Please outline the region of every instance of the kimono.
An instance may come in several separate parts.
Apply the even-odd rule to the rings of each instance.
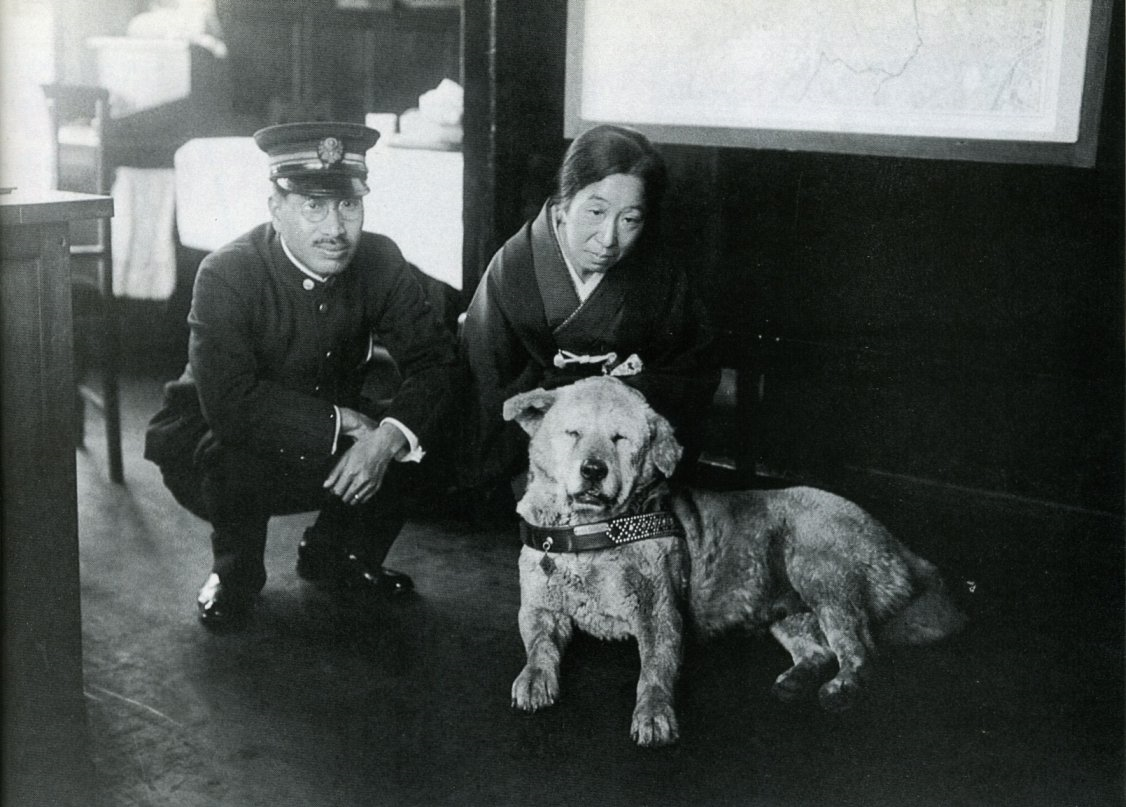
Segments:
[[[703,305],[692,289],[684,272],[640,249],[612,267],[584,303],[579,300],[554,231],[551,204],[546,204],[538,216],[512,237],[494,256],[469,306],[462,328],[461,351],[470,376],[470,419],[462,475],[467,484],[487,484],[518,472],[526,462],[527,440],[516,424],[502,422],[502,403],[512,395],[539,387],[550,388],[565,385],[585,376],[609,371],[644,394],[652,407],[671,422],[689,460],[698,449],[703,420],[720,379],[713,337]]]

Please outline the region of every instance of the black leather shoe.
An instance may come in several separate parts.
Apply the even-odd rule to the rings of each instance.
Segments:
[[[351,554],[347,558],[344,575],[341,581],[348,589],[358,592],[376,594],[389,597],[399,597],[410,593],[415,588],[412,579],[404,573],[381,567],[373,570],[356,556]]]
[[[308,530],[298,544],[296,570],[299,577],[312,582],[331,582],[340,579],[344,573],[344,568],[348,555],[343,549],[322,540],[310,540]]]
[[[406,594],[414,589],[413,580],[404,573],[382,568],[373,570],[357,556],[322,540],[310,540],[307,532],[298,545],[296,571],[301,578],[308,581],[346,589],[357,592],[364,592],[394,597]]]
[[[226,625],[243,616],[249,611],[253,597],[252,593],[223,584],[218,574],[212,572],[200,591],[197,600],[198,617],[205,626],[214,627]]]

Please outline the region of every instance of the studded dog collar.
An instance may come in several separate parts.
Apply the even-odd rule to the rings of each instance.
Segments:
[[[646,539],[670,537],[684,538],[685,532],[673,513],[665,511],[619,517],[605,521],[571,527],[538,527],[522,521],[520,525],[521,541],[528,547],[545,552],[574,553],[606,549]]]

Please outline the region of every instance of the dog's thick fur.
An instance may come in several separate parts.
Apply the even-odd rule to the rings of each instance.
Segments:
[[[935,566],[909,551],[872,517],[850,501],[819,489],[797,488],[719,493],[688,489],[671,491],[672,508],[686,532],[686,539],[659,538],[583,553],[547,553],[524,546],[519,559],[521,594],[519,624],[528,662],[511,687],[513,707],[531,712],[555,703],[560,691],[560,659],[576,627],[602,639],[636,638],[642,663],[630,735],[643,747],[675,742],[679,730],[673,704],[686,626],[705,636],[734,627],[767,630],[790,652],[794,664],[775,681],[774,694],[788,700],[819,690],[820,703],[832,711],[847,708],[855,698],[878,642],[927,644],[960,630],[965,619],[948,597]],[[653,411],[639,393],[615,379],[601,376],[550,391],[540,389],[515,396],[504,404],[504,418],[517,421],[531,436],[528,486],[516,510],[529,523],[541,527],[572,526],[643,512],[654,496],[664,493],[682,452],[667,421]]]

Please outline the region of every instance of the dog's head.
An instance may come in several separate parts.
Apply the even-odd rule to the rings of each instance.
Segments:
[[[554,390],[539,389],[517,395],[504,402],[503,415],[506,420],[514,420],[530,435],[528,491],[517,510],[528,520],[546,526],[545,517],[561,525],[612,517],[625,511],[634,494],[659,478],[671,476],[683,452],[667,420],[652,410],[640,393],[613,377],[594,377]],[[530,518],[528,509],[554,511]]]

